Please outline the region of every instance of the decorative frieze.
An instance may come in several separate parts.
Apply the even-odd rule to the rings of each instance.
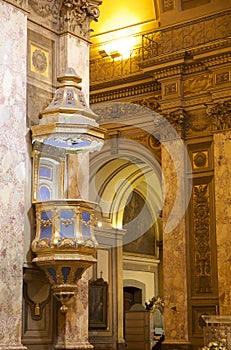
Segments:
[[[227,101],[221,102],[214,104],[216,105],[208,105],[207,108],[207,113],[210,117],[213,131],[219,131],[231,128],[231,100]]]
[[[160,106],[159,99],[155,97],[149,97],[147,98],[143,98],[138,100],[132,101],[132,103],[140,105],[148,108],[152,110],[157,112],[160,111]]]
[[[207,73],[205,74],[189,78],[185,80],[183,85],[184,95],[198,94],[207,92],[212,86],[212,78],[209,73],[208,75]]]
[[[96,114],[96,121],[100,123],[101,122],[112,120],[120,120],[120,122],[123,120],[128,120],[137,116],[141,117],[142,116],[150,116],[151,111],[147,108],[143,106],[138,105],[131,103],[123,103],[115,102],[113,103],[103,104],[94,108],[94,105],[92,108],[93,110]]]

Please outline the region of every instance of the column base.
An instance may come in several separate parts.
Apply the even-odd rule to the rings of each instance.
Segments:
[[[125,350],[126,348],[126,343],[124,342],[120,343],[117,343],[117,350]]]

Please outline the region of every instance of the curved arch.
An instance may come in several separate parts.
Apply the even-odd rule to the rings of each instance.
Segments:
[[[146,285],[143,283],[137,280],[131,279],[124,279],[123,282],[123,288],[126,287],[132,287],[139,288],[142,292],[142,304],[145,305],[146,297]]]
[[[107,142],[102,151],[92,157],[90,163],[90,190],[91,200],[97,202],[101,208],[104,218],[110,221],[113,227],[122,228],[122,215],[124,207],[134,187],[146,201],[152,213],[154,221],[158,217],[159,213],[162,208],[162,186],[161,169],[159,163],[155,159],[150,151],[140,144],[129,140],[122,140],[118,148],[118,154],[111,154],[111,150]]]

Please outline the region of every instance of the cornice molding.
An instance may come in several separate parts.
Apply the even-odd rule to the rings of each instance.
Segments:
[[[178,53],[174,53],[161,56],[145,62],[141,65],[146,73],[148,69],[149,74],[153,74],[156,79],[164,78],[179,74],[189,74],[194,73],[201,72],[208,68],[221,64],[229,63],[231,56],[231,39],[228,39],[219,43],[210,46],[210,49],[206,48],[205,51],[202,47],[200,52],[198,48]],[[215,49],[223,49],[225,48],[228,50],[225,52],[214,52]],[[201,54],[207,53],[207,56],[201,57],[197,57],[197,55]]]
[[[120,99],[129,99],[130,100],[137,96],[146,94],[155,93],[156,96],[160,95],[160,84],[155,81],[149,81],[149,82],[137,84],[132,86],[125,86],[117,89],[101,91],[97,92],[96,93],[91,91],[90,94],[90,103],[93,104],[97,103],[110,101]]]

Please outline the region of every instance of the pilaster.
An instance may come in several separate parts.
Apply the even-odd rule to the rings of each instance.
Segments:
[[[162,133],[162,167],[164,198],[164,202],[162,214],[163,224],[163,274],[164,278],[163,285],[163,296],[165,305],[164,309],[165,329],[165,342],[162,344],[165,349],[173,348],[177,343],[177,347],[185,348],[189,345],[188,336],[188,312],[187,303],[188,293],[187,289],[186,258],[186,232],[185,213],[188,202],[188,197],[187,193],[190,192],[189,184],[185,180],[186,169],[188,161],[184,143],[176,131],[176,130],[182,135],[183,129],[184,114],[174,114],[174,124],[166,124]],[[167,117],[171,122],[171,115]]]
[[[231,165],[230,158],[231,160],[231,122],[230,118],[231,106],[231,101],[227,101],[214,105],[210,110],[210,114],[213,119],[214,133],[213,137],[214,149],[214,168],[215,190],[216,225],[217,253],[218,281],[219,305],[219,309],[220,315],[231,315],[231,307],[230,303],[231,297],[231,285],[229,277],[231,273],[231,267],[230,263],[231,255],[230,225],[231,217],[231,211],[230,207],[231,197],[230,181]]]
[[[19,5],[26,5],[25,1],[14,1],[10,2],[0,1],[0,12],[3,25],[1,30],[0,47],[0,78],[1,82],[0,101],[0,124],[1,130],[0,153],[1,160],[0,165],[0,178],[1,186],[0,191],[1,205],[0,220],[1,230],[0,263],[1,268],[0,277],[0,288],[1,292],[0,305],[0,350],[18,350],[27,349],[21,344],[22,312],[22,287],[23,271],[24,223],[25,207],[24,195],[26,160],[26,149],[25,145],[26,127],[26,65],[27,43],[27,14]]]

